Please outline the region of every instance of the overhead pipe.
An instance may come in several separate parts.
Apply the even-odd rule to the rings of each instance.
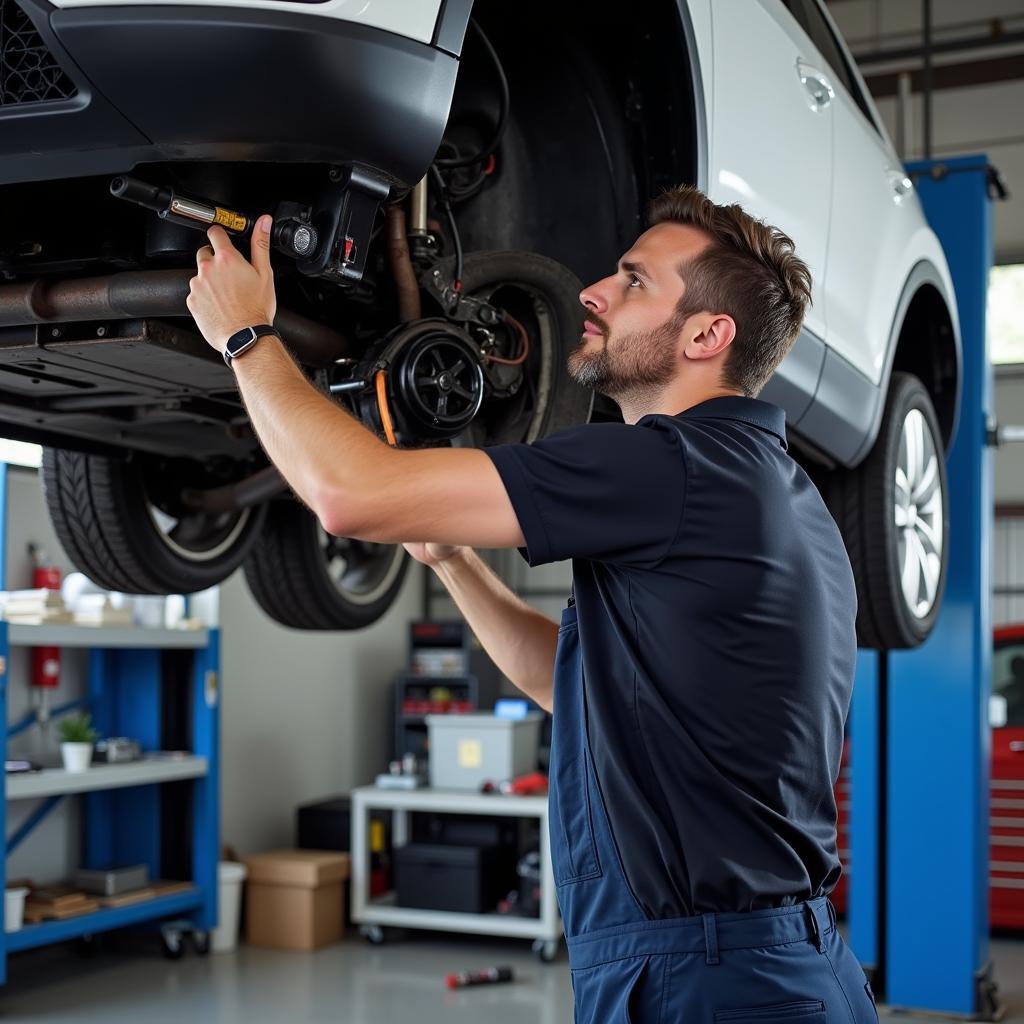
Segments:
[[[0,285],[0,326],[20,326],[33,324],[190,316],[185,303],[193,271],[172,269],[125,272],[91,278],[58,280],[38,279]],[[342,334],[295,312],[278,308],[274,323],[301,362],[310,366],[326,366],[349,354],[348,342]]]

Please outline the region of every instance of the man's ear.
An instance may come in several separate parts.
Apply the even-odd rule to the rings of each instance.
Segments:
[[[736,326],[731,316],[723,314],[700,313],[691,317],[685,326],[685,335],[684,356],[689,359],[708,359],[720,355],[735,340]]]

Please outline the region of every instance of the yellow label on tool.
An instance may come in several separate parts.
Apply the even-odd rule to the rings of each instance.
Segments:
[[[465,768],[479,768],[482,762],[482,746],[480,741],[475,739],[466,739],[458,742],[457,758],[459,766]]]
[[[242,215],[221,207],[215,207],[215,214],[214,223],[222,226],[231,231],[241,232],[247,229],[248,223],[248,219]]]
[[[385,841],[384,822],[378,819],[370,821],[370,849],[372,853],[380,853],[384,851],[385,845]]]

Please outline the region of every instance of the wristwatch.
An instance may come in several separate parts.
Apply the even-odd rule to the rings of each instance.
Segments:
[[[262,324],[244,328],[238,331],[229,338],[223,353],[224,362],[230,367],[233,361],[253,346],[260,337],[271,335],[281,339],[280,333],[271,325]]]

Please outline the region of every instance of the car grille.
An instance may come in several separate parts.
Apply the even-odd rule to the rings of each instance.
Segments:
[[[63,100],[76,95],[77,88],[61,67],[24,10],[13,0],[0,0],[0,108],[18,104]]]

